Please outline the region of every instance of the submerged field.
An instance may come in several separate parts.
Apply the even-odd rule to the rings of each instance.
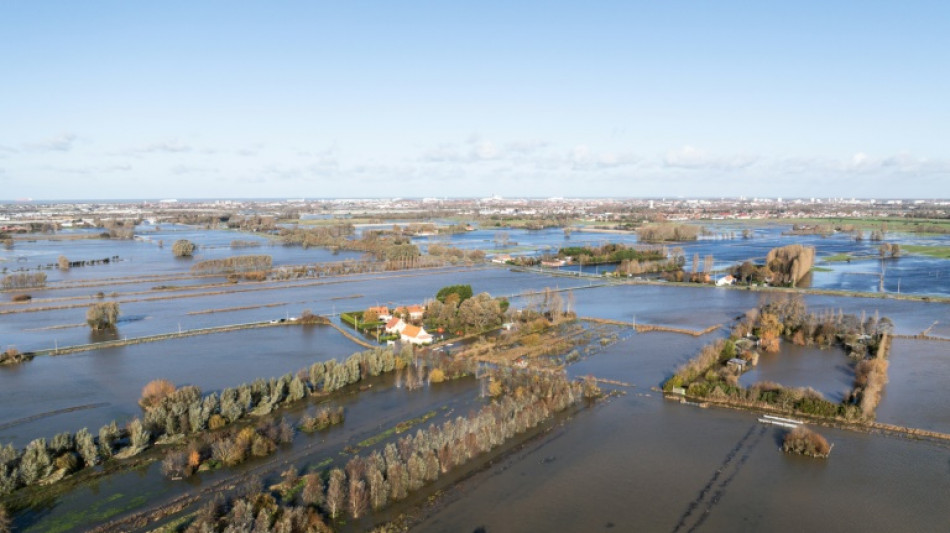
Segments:
[[[34,439],[87,427],[93,432],[114,419],[121,425],[144,413],[137,403],[143,385],[158,377],[213,393],[261,378],[276,378],[330,359],[340,360],[365,348],[330,326],[288,323],[305,309],[332,318],[341,311],[423,303],[447,285],[471,284],[473,291],[509,298],[513,309],[532,306],[546,287],[559,292],[579,317],[599,319],[571,329],[572,342],[537,356],[532,365],[550,368],[563,363],[568,378],[597,377],[608,398],[581,403],[426,483],[403,500],[357,519],[329,521],[336,529],[361,532],[392,520],[414,531],[635,530],[799,530],[803,528],[877,531],[946,529],[942,496],[950,489],[946,468],[947,442],[826,428],[820,430],[836,447],[827,462],[780,453],[783,430],[758,424],[755,413],[682,405],[665,400],[657,388],[710,341],[726,336],[738,317],[774,295],[764,292],[655,284],[627,284],[586,277],[557,277],[482,265],[233,283],[220,276],[194,276],[188,260],[176,259],[152,240],[188,238],[201,244],[202,259],[266,252],[282,266],[360,258],[321,250],[271,246],[231,250],[227,245],[236,234],[169,225],[139,241],[76,240],[21,242],[3,256],[8,268],[56,261],[57,255],[88,259],[118,255],[122,261],[65,271],[50,270],[47,287],[30,289],[31,301],[13,304],[10,291],[0,293],[0,347],[30,352],[91,343],[87,350],[61,355],[41,355],[16,365],[0,366],[0,442],[22,447]],[[312,434],[297,429],[290,442],[237,466],[212,469],[178,481],[161,474],[166,446],[159,445],[141,455],[132,469],[110,462],[61,483],[0,498],[12,510],[15,531],[149,530],[184,528],[216,494],[232,496],[249,478],[266,487],[279,483],[290,465],[302,474],[344,465],[351,459],[493,404],[486,363],[475,374],[452,381],[412,383],[412,375],[393,371],[278,409],[275,416],[294,423],[325,405],[344,407],[345,421]],[[890,379],[877,412],[879,422],[950,433],[944,385],[950,369],[950,323],[950,306],[938,302],[812,294],[804,296],[810,310],[888,316],[897,335],[890,354]],[[756,369],[742,376],[743,384],[764,380],[813,388],[838,402],[854,374],[840,351],[783,345],[780,352],[763,357]],[[880,260],[846,260],[875,253],[873,245],[839,235],[807,238],[828,262],[813,274],[812,287],[878,292]],[[950,294],[946,258],[905,246],[911,254],[886,263],[885,291],[939,296]],[[764,256],[769,247],[792,240],[777,227],[762,226],[751,240],[710,238],[683,245],[687,256],[712,253],[719,265]],[[118,301],[122,314],[115,334],[93,334],[85,324],[86,308],[97,301]],[[266,326],[97,349],[96,343],[256,322]],[[565,244],[564,232],[511,230],[511,241],[535,252]],[[488,229],[450,236],[461,247],[498,249]],[[505,334],[494,332],[450,345],[449,352],[459,353]],[[938,249],[946,238],[895,235],[893,239]],[[570,245],[602,240],[602,236],[575,231]],[[417,349],[416,358],[438,358],[442,352]],[[637,333],[633,324],[670,329]]]

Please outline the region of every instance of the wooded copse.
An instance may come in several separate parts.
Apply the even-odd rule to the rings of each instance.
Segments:
[[[636,231],[639,241],[649,243],[680,241],[692,241],[697,240],[699,235],[704,231],[703,227],[689,224],[682,224],[665,223],[661,224],[647,224],[637,229]]]
[[[788,285],[794,287],[804,276],[808,274],[814,265],[815,247],[793,244],[770,250],[766,257],[766,266],[773,276],[772,285]]]
[[[789,431],[784,438],[782,448],[786,453],[796,453],[810,457],[823,458],[827,458],[831,451],[831,446],[823,436],[805,427],[798,427]]]
[[[730,337],[705,346],[698,355],[679,368],[663,386],[665,392],[684,387],[688,396],[751,406],[762,404],[789,412],[831,418],[840,417],[848,421],[872,420],[883,386],[886,382],[888,338],[893,326],[889,319],[875,316],[867,318],[830,311],[822,313],[808,313],[800,296],[777,298],[748,313],[733,329]],[[850,356],[855,366],[855,382],[853,391],[839,404],[828,401],[819,392],[807,387],[790,388],[768,381],[758,382],[746,388],[739,386],[738,379],[741,371],[729,361],[736,357],[751,365],[757,364],[758,356],[753,339],[758,339],[758,348],[768,352],[778,352],[781,339],[800,345],[838,346]]]
[[[640,262],[665,260],[669,256],[666,247],[654,246],[629,246],[618,243],[611,243],[600,246],[577,246],[561,248],[558,252],[558,257],[571,259],[582,265],[589,264],[601,264],[620,263],[624,261],[635,261]]]
[[[88,309],[86,315],[86,319],[87,323],[93,331],[101,331],[115,328],[120,313],[119,304],[115,302],[99,302],[91,305]]]
[[[175,241],[172,247],[172,252],[175,257],[191,257],[196,249],[196,245],[190,241],[185,239],[180,239]]]
[[[450,293],[445,299],[444,303],[437,299],[429,303],[426,312],[424,321],[430,329],[445,329],[449,331],[463,331],[467,332],[480,331],[502,324],[508,307],[508,300],[495,298],[487,293],[481,293],[470,298],[466,298],[459,303],[458,293]]]
[[[411,243],[410,236],[393,236],[381,231],[364,231],[360,239],[352,239],[348,237],[356,232],[351,223],[343,225],[327,226],[312,228],[285,228],[280,230],[279,237],[286,245],[299,245],[305,248],[312,246],[326,247],[332,250],[345,250],[365,252],[372,254],[379,260],[405,260],[414,258],[420,255],[418,247]]]
[[[0,283],[3,289],[15,289],[26,288],[45,287],[47,280],[47,275],[43,272],[17,272],[4,276]]]
[[[195,264],[191,267],[191,271],[196,274],[222,274],[243,273],[255,271],[269,271],[272,266],[272,257],[269,255],[242,255],[219,259],[215,259],[202,261]]]
[[[808,275],[814,265],[815,247],[793,244],[769,250],[764,265],[757,265],[750,261],[746,261],[732,268],[731,273],[740,283],[768,283],[774,286],[789,286],[793,287]]]

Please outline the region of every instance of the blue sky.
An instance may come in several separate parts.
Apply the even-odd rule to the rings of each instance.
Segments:
[[[950,193],[950,8],[949,2],[425,2],[37,2],[0,2],[0,199],[258,197],[595,196],[768,196],[949,197]]]

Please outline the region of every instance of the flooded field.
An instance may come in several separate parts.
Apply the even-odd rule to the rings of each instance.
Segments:
[[[585,531],[612,529],[619,531],[695,531],[757,530],[796,531],[814,529],[884,531],[905,530],[941,530],[947,526],[941,494],[950,488],[950,479],[946,474],[947,446],[830,429],[819,429],[835,446],[831,459],[820,461],[783,454],[779,448],[784,430],[758,424],[754,413],[698,408],[671,403],[639,386],[662,380],[663,368],[678,361],[687,347],[665,350],[670,341],[656,334],[639,335],[575,366],[583,373],[614,376],[638,384],[625,395],[582,413],[559,429],[527,446],[523,451],[463,483],[445,496],[445,505],[428,510],[413,531],[511,531],[534,530]],[[862,509],[853,514],[845,509]]]
[[[541,434],[516,441],[492,466],[474,462],[456,487],[453,480],[436,483],[382,515],[388,519],[410,511],[415,531],[656,530],[944,530],[947,525],[941,497],[950,488],[944,444],[850,431],[819,429],[836,446],[830,459],[822,461],[787,455],[778,450],[785,430],[759,425],[754,413],[679,405],[654,390],[710,341],[726,336],[738,317],[778,294],[758,291],[621,283],[590,277],[562,277],[481,265],[272,281],[227,283],[223,276],[195,277],[188,272],[193,261],[242,254],[272,254],[276,266],[360,258],[359,254],[274,246],[261,237],[262,247],[230,249],[230,240],[246,238],[241,233],[162,225],[161,231],[145,227],[139,241],[82,240],[20,242],[3,256],[5,266],[54,263],[60,254],[79,260],[118,255],[121,261],[66,271],[50,270],[48,287],[29,290],[32,302],[12,304],[7,291],[0,303],[0,346],[27,351],[241,324],[288,320],[285,324],[50,356],[0,368],[0,442],[23,446],[32,439],[142,416],[137,402],[144,384],[157,377],[212,392],[260,378],[276,377],[328,359],[341,359],[363,348],[328,326],[299,326],[288,321],[306,309],[340,323],[336,314],[373,307],[422,303],[447,285],[471,284],[473,292],[508,297],[514,309],[537,302],[543,289],[557,290],[579,316],[622,323],[592,332],[565,370],[570,377],[597,376],[619,395],[577,410]],[[487,385],[471,377],[409,391],[390,373],[333,393],[328,402],[345,407],[345,423],[311,435],[301,432],[272,456],[174,482],[161,475],[159,462],[105,476],[44,500],[14,517],[17,531],[80,531],[190,495],[199,500],[169,520],[191,513],[225,486],[252,473],[273,484],[288,464],[304,470],[345,462],[352,447],[376,450],[398,437],[393,427],[421,417],[434,423],[469,414],[489,401],[481,396]],[[950,342],[897,337],[890,353],[889,380],[877,412],[879,422],[949,432]],[[851,386],[854,372],[844,352],[783,344],[780,354],[762,356],[757,367],[741,377],[742,385],[768,379],[788,386],[810,386],[837,402]],[[805,294],[808,309],[890,318],[896,335],[950,337],[950,306],[937,302]],[[762,258],[771,247],[798,241],[816,245],[820,258],[842,253],[876,255],[876,244],[855,242],[846,235],[790,237],[779,227],[762,226],[750,240],[709,238],[683,245],[686,255],[714,253],[718,268],[749,258]],[[938,295],[950,293],[943,277],[946,261],[909,255],[886,263],[885,289]],[[509,230],[512,247],[536,254],[565,245],[635,242],[635,236],[581,232]],[[815,272],[811,286],[877,292],[880,260],[829,263],[830,272]],[[115,334],[93,334],[85,324],[86,308],[95,301],[118,301],[122,314]],[[458,246],[494,250],[494,228],[449,237]],[[176,260],[168,247],[178,237],[200,244],[195,260]],[[707,333],[637,332],[624,324],[655,325]],[[371,530],[377,520],[365,519],[342,526],[349,531]],[[297,405],[281,413],[294,421],[315,405]],[[443,497],[426,504],[435,490],[445,490]],[[902,244],[912,237],[887,235]],[[418,244],[447,240],[416,238]],[[482,342],[473,337],[458,346]]]
[[[59,356],[41,357],[17,366],[0,366],[0,442],[12,442],[21,447],[34,438],[50,436],[60,431],[85,427],[95,430],[114,419],[121,423],[142,413],[137,403],[144,385],[155,378],[167,379],[178,385],[195,385],[208,393],[263,377],[276,377],[305,368],[315,362],[343,358],[362,348],[327,326],[287,326],[234,332],[140,344]],[[66,411],[77,407],[84,407],[75,411]]]
[[[857,240],[849,233],[838,233],[825,237],[814,235],[789,235],[791,224],[760,223],[754,224],[739,224],[724,222],[712,222],[703,225],[711,235],[700,237],[697,241],[665,244],[669,248],[682,247],[687,263],[686,268],[691,270],[694,253],[702,259],[711,254],[714,258],[714,271],[721,271],[747,260],[762,262],[770,249],[791,244],[799,244],[816,247],[816,270],[802,286],[824,289],[871,292],[880,292],[881,262],[878,257],[881,243],[896,243],[903,245],[945,246],[950,244],[950,235],[933,236],[889,231],[882,241]],[[448,236],[420,237],[413,241],[423,247],[431,242],[446,243],[465,249],[481,249],[490,254],[533,255],[556,253],[560,248],[570,246],[598,246],[608,243],[639,244],[635,233],[602,233],[575,228],[568,237],[561,228],[534,230],[499,228],[485,228],[474,231]],[[950,295],[950,261],[922,255],[905,255],[898,258],[889,258],[884,261],[884,292],[914,294]],[[584,272],[597,273],[613,271],[614,265],[581,267]],[[841,254],[854,256],[850,261],[825,261]],[[499,232],[505,233],[509,244],[502,246],[497,241]],[[742,230],[751,230],[751,239],[741,239]],[[575,270],[579,268],[566,266],[565,270]]]
[[[786,387],[809,387],[818,391],[827,399],[835,403],[840,403],[852,389],[854,377],[853,364],[842,349],[836,347],[824,349],[798,346],[787,342],[782,344],[780,352],[775,354],[764,353],[759,358],[758,365],[743,374],[738,382],[744,387],[748,387],[759,381],[768,381],[777,382]]]

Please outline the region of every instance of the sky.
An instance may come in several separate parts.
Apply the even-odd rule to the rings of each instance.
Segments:
[[[57,2],[37,0],[0,2],[0,199],[444,197],[603,197],[717,197],[726,196],[948,198],[950,192],[950,1],[827,2],[652,1],[262,2]]]

